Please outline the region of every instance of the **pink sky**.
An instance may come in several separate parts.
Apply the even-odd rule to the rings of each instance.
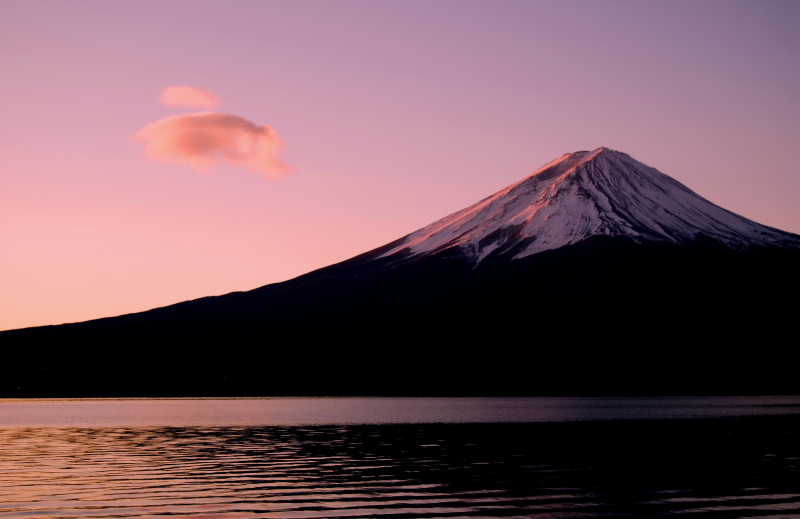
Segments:
[[[800,3],[793,1],[601,1],[310,1],[232,2],[180,1],[80,2],[5,0],[0,8],[0,293],[0,329],[78,321],[136,311],[284,280],[385,244],[503,188],[564,153],[604,146],[623,151],[679,180],[708,200],[761,223],[800,234],[800,174],[797,157],[800,128],[800,30]],[[273,181],[246,158],[210,164],[203,173],[185,162],[151,160],[135,134],[157,120],[210,109],[277,132],[286,149],[280,158],[293,171]],[[205,104],[166,106],[160,101],[165,88],[191,85],[219,98]]]

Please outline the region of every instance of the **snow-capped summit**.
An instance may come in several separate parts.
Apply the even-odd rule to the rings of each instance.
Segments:
[[[601,147],[592,151],[581,151],[565,154],[544,166],[526,178],[475,204],[431,224],[407,236],[381,256],[385,257],[400,252],[413,255],[436,252],[457,246],[477,263],[493,253],[508,253],[514,259],[576,243],[596,235],[623,236],[638,242],[661,241],[679,244],[695,241],[715,241],[735,249],[745,249],[756,246],[779,246],[800,247],[799,236],[756,223],[713,204],[670,177],[620,152]]]

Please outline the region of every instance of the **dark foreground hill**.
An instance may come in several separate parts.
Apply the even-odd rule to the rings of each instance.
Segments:
[[[670,178],[618,152],[602,149],[562,156],[519,183],[400,240],[347,261],[283,282],[250,291],[200,299],[136,314],[72,324],[2,332],[0,338],[5,358],[0,390],[2,396],[408,395],[799,394],[800,386],[789,357],[798,334],[796,297],[800,288],[800,237],[756,224],[710,204]]]

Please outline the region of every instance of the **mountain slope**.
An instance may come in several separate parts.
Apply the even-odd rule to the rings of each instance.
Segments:
[[[783,360],[787,336],[796,336],[794,296],[800,288],[800,237],[746,220],[708,202],[675,181],[621,153],[603,149],[564,155],[525,179],[464,210],[378,249],[299,277],[246,292],[199,299],[140,313],[80,323],[0,332],[5,359],[0,396],[162,396],[346,394],[680,394],[797,393],[800,387],[791,364]],[[743,344],[749,348],[734,354],[734,347]]]

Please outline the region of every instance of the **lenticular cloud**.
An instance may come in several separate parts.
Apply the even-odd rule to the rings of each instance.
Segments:
[[[243,166],[274,180],[289,172],[290,168],[277,157],[283,147],[282,142],[275,131],[268,125],[257,125],[239,116],[212,112],[199,112],[171,116],[159,120],[146,126],[135,135],[137,139],[147,142],[145,152],[150,158],[161,161],[188,165],[200,171],[206,171],[220,160]]]
[[[216,108],[222,102],[214,93],[209,90],[204,88],[185,86],[178,86],[176,87],[169,87],[163,90],[161,98],[161,102],[166,106],[177,107],[184,106],[198,108]]]

